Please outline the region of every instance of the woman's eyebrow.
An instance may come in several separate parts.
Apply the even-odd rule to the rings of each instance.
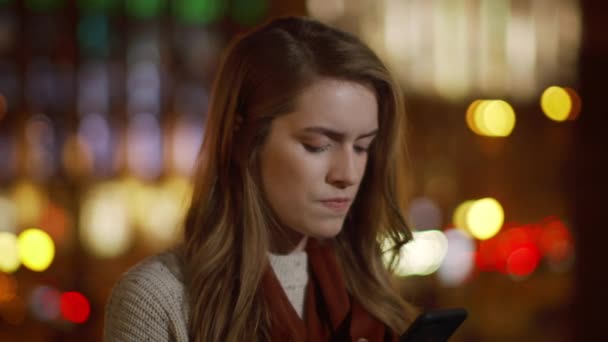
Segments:
[[[311,127],[305,127],[302,131],[306,132],[319,134],[324,135],[333,140],[338,142],[343,141],[346,135],[345,133],[324,127],[318,126],[313,126]],[[373,130],[373,131],[360,135],[355,139],[357,140],[365,138],[374,136],[378,133],[378,129]]]

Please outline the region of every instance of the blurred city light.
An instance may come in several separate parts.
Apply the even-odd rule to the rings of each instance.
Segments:
[[[485,240],[495,235],[501,229],[504,219],[504,212],[502,207],[498,201],[492,198],[485,198],[476,201],[469,207],[465,215],[465,227],[471,235],[480,240]]]
[[[93,159],[92,164],[94,173],[99,176],[109,175],[113,169],[115,153],[114,149],[115,145],[113,134],[109,123],[107,117],[99,114],[85,114],[82,118],[78,131],[78,144],[72,148],[80,149],[76,151],[86,155],[88,151]],[[80,167],[87,169],[89,168],[86,158],[83,160],[75,160],[75,162],[83,163]]]
[[[90,190],[83,200],[80,221],[80,239],[87,251],[96,256],[102,258],[110,258],[118,256],[126,252],[131,245],[133,237],[131,223],[131,216],[127,199],[130,194],[127,189],[118,183],[101,183]]]
[[[354,2],[330,0],[325,1],[307,0],[308,14],[359,34],[389,63],[406,89],[425,94],[435,93],[449,100],[458,100],[472,94],[480,94],[493,97],[509,97],[515,100],[531,100],[546,80],[557,80],[570,83],[576,81],[578,62],[582,33],[582,16],[579,2],[572,0],[534,1],[525,4],[507,0],[484,0],[471,3],[466,1],[388,0],[363,0]]]
[[[42,114],[35,114],[26,123],[25,131],[29,149],[29,156],[27,166],[29,173],[37,179],[41,180],[45,180],[56,172],[58,165],[59,147],[54,125],[50,118],[46,115]]]
[[[544,229],[540,235],[538,244],[541,252],[547,260],[550,267],[556,271],[562,271],[571,266],[574,256],[574,243],[570,232],[563,222],[555,218],[548,218],[544,224]]]
[[[63,293],[60,300],[61,304],[61,313],[64,318],[65,319],[71,322],[79,324],[85,323],[88,319],[91,311],[90,304],[88,300],[85,296],[78,292],[71,291]]]
[[[511,253],[508,257],[507,262],[507,271],[512,275],[519,277],[524,277],[529,275],[534,272],[540,260],[540,256],[537,250],[534,245],[530,245],[526,246],[521,246],[513,251]]]
[[[468,108],[466,114],[466,121],[470,129],[474,132],[479,135],[494,137],[505,137],[510,135],[515,125],[516,118],[512,107],[506,102],[502,100],[475,100]]]
[[[18,226],[33,226],[38,224],[42,210],[48,201],[45,194],[41,190],[41,189],[32,183],[27,181],[20,181],[14,187],[12,193],[12,200],[17,209],[17,220]]]
[[[17,226],[17,209],[14,203],[8,198],[0,195],[0,232],[16,232]]]
[[[132,117],[129,123],[127,140],[127,162],[130,169],[135,175],[143,179],[148,180],[154,179],[160,175],[163,165],[163,149],[161,129],[157,118],[151,114],[139,114]]]
[[[203,140],[204,132],[204,127],[200,120],[192,115],[184,115],[179,118],[173,130],[172,141],[172,156],[173,166],[180,175],[187,176],[191,176],[197,161],[199,150]]]
[[[49,202],[42,212],[40,219],[40,227],[44,229],[58,246],[65,244],[68,236],[68,231],[70,230],[72,222],[66,209],[52,202]]]
[[[227,2],[220,0],[172,0],[172,7],[173,13],[178,21],[187,24],[209,24],[218,21],[225,13],[227,6]]]
[[[440,266],[443,261],[448,249],[448,241],[443,232],[436,230],[426,230],[428,231],[413,232],[413,239],[402,247],[400,254],[400,261],[395,269],[395,273],[401,276],[420,275],[428,275],[434,273]]]
[[[581,103],[580,98],[576,92],[576,91],[571,88],[565,88],[557,86],[551,86],[544,91],[541,97],[541,107],[544,114],[552,120],[560,122],[568,120],[573,120],[577,118],[580,113],[581,107]]]
[[[307,10],[309,14],[319,19],[324,21],[331,22],[336,20],[343,16],[345,12],[345,0],[307,0],[306,3]]]
[[[409,224],[417,230],[439,229],[442,225],[442,212],[438,205],[431,198],[425,197],[420,197],[412,200],[410,205],[408,214],[409,220]]]
[[[41,272],[46,270],[52,262],[55,256],[55,246],[53,241],[47,233],[37,228],[31,228],[25,230],[18,235],[18,249],[20,258],[23,265],[33,271]]]
[[[458,286],[463,284],[465,280],[469,277],[474,268],[474,264],[475,242],[465,233],[460,229],[449,229],[444,232],[448,242],[448,247],[446,255],[437,273],[439,279],[444,286]]]
[[[7,273],[12,273],[16,271],[20,266],[21,262],[19,255],[18,245],[17,240],[17,236],[10,232],[0,232],[0,271]]]
[[[468,200],[458,205],[454,211],[452,219],[455,226],[460,229],[468,233],[467,230],[467,224],[466,219],[468,210],[475,202],[475,200]]]
[[[57,290],[49,286],[37,286],[31,293],[29,297],[29,308],[35,318],[42,321],[50,321],[58,319],[60,316],[60,299],[61,293]]]
[[[142,233],[141,235],[148,245],[152,246],[156,249],[166,248],[176,241],[179,236],[179,229],[186,212],[188,203],[188,197],[191,193],[189,183],[184,179],[174,179],[169,180],[162,186],[141,185],[135,189],[131,198],[134,201],[132,206],[136,215],[136,219]]]

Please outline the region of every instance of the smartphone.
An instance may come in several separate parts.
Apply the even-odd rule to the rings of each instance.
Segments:
[[[456,330],[466,318],[468,314],[466,310],[462,308],[451,308],[449,309],[439,309],[426,311],[419,315],[405,333],[399,339],[400,342],[445,342]]]

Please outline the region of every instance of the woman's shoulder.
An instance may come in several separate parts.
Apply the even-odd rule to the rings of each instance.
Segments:
[[[187,325],[188,315],[179,252],[179,248],[175,248],[147,258],[135,265],[122,275],[114,286],[106,306],[104,333],[105,339],[114,341],[147,339],[154,335],[153,341],[167,337],[180,341],[182,336],[187,339]]]

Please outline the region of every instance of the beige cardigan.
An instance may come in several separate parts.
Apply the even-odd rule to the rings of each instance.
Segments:
[[[174,251],[168,251],[149,258],[135,266],[122,276],[114,288],[106,307],[104,329],[104,341],[164,341],[187,342],[188,338],[187,328],[189,316],[182,277],[177,256]]]

